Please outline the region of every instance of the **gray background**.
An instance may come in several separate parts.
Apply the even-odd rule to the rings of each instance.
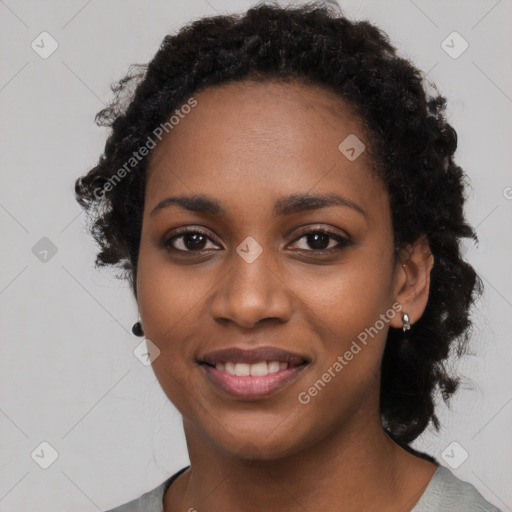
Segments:
[[[0,68],[1,164],[0,217],[2,236],[0,295],[2,342],[0,346],[0,511],[100,511],[139,496],[188,463],[180,416],[160,389],[151,368],[143,365],[132,353],[141,340],[129,332],[137,316],[137,307],[126,284],[114,278],[109,270],[95,270],[92,264],[96,248],[85,232],[84,217],[73,197],[73,181],[95,164],[104,144],[107,131],[94,125],[93,116],[111,98],[109,84],[124,75],[130,63],[144,63],[154,55],[164,35],[198,16],[244,10],[254,2],[210,0],[126,1],[115,0],[47,1],[0,0]],[[348,17],[373,21],[386,30],[403,55],[408,56],[429,75],[449,101],[448,116],[459,135],[458,161],[472,181],[466,214],[480,236],[480,246],[467,248],[467,257],[484,280],[487,289],[474,314],[475,326],[472,348],[479,355],[466,358],[455,365],[464,377],[463,390],[454,398],[451,412],[441,406],[442,434],[427,432],[413,445],[449,465],[443,453],[459,459],[467,451],[468,457],[453,473],[474,484],[487,499],[506,511],[512,511],[511,462],[512,384],[510,334],[512,310],[512,196],[511,145],[512,137],[511,0],[451,1],[339,1]],[[469,48],[456,59],[448,55],[440,44],[455,30],[469,43]],[[49,50],[49,40],[41,44],[39,34],[47,30],[60,46],[45,60],[31,48],[32,40]],[[46,470],[39,466],[52,456],[44,441],[55,449],[59,456]]]

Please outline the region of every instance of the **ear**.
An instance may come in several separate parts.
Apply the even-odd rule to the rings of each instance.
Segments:
[[[430,275],[434,262],[434,258],[431,252],[426,236],[422,235],[414,243],[409,245],[402,251],[395,268],[395,301],[399,302],[402,307],[400,314],[393,317],[390,321],[391,327],[400,328],[403,326],[402,317],[402,313],[407,313],[409,317],[411,325],[420,319],[424,311],[428,301],[430,286]]]

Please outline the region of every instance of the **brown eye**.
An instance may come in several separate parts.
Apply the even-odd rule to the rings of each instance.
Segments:
[[[311,252],[319,252],[323,251],[330,252],[333,250],[338,250],[351,245],[350,240],[340,235],[321,229],[313,229],[315,230],[310,230],[301,234],[301,236],[294,241],[294,245],[296,245],[298,240],[305,239],[305,244],[312,249],[303,248],[299,248],[299,250],[303,250]],[[334,245],[331,244],[335,241]]]
[[[215,249],[216,245],[208,247],[208,241],[212,240],[206,233],[197,229],[189,229],[181,231],[180,233],[168,238],[164,242],[164,246],[170,251],[193,252],[197,252]]]

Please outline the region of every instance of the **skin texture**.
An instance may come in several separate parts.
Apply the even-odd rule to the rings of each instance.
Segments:
[[[424,239],[403,250],[398,261],[394,261],[391,216],[386,188],[373,174],[368,150],[351,162],[337,148],[350,133],[365,142],[366,136],[358,119],[340,97],[318,86],[247,81],[208,88],[195,95],[198,105],[155,147],[149,167],[137,279],[137,299],[145,334],[161,351],[152,366],[163,390],[182,415],[192,469],[180,476],[163,497],[165,512],[194,509],[212,512],[278,510],[408,511],[416,504],[437,466],[400,448],[383,431],[379,414],[380,365],[389,327],[402,328],[401,314],[396,314],[308,404],[299,403],[297,396],[315,383],[360,334],[398,301],[413,325],[421,316],[427,303],[433,258]],[[294,382],[268,397],[246,402],[226,395],[207,380],[196,360],[206,352],[235,346],[247,348],[270,345],[302,354],[311,361]],[[333,206],[278,217],[273,214],[274,202],[283,196],[307,192],[340,194],[365,209],[366,216],[347,206]],[[174,205],[149,214],[167,196],[205,194],[221,202],[227,213],[223,216],[191,212]],[[321,256],[303,232],[320,228],[349,239],[351,244]],[[208,232],[202,256],[186,248],[183,237],[174,239],[172,252],[163,243],[185,226]],[[264,249],[255,261],[247,263],[235,250],[250,235]],[[338,241],[328,237],[323,247],[338,247]]]

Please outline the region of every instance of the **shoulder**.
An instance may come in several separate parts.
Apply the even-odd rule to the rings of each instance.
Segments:
[[[147,492],[138,498],[105,512],[163,512],[163,499],[165,492],[174,480],[190,466],[187,467],[183,468],[174,474],[169,478],[163,482],[157,487]]]
[[[163,507],[162,502],[164,493],[164,489],[166,482],[164,482],[154,489],[144,494],[138,498],[108,511],[106,512],[163,512]]]
[[[446,467],[439,465],[423,494],[411,512],[435,512],[449,510],[452,512],[502,512],[486,500],[472,484],[462,480],[457,477]]]

